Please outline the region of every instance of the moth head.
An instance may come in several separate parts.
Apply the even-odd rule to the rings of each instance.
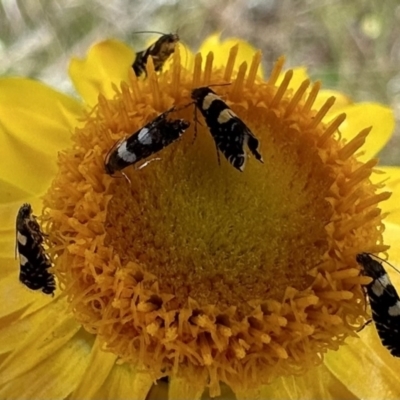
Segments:
[[[28,218],[29,218],[32,212],[32,208],[30,204],[26,203],[25,203],[20,207],[18,215],[23,219]]]
[[[106,173],[107,174],[112,176],[115,172],[119,170],[118,165],[118,160],[117,153],[118,149],[123,141],[125,140],[125,137],[123,137],[119,140],[118,140],[108,152],[104,160],[104,169]]]
[[[212,89],[207,86],[203,87],[201,87],[193,89],[191,93],[191,98],[196,102],[200,102],[209,94],[215,94],[215,93]]]
[[[158,42],[160,46],[159,48],[161,52],[164,52],[168,54],[168,55],[174,53],[176,45],[179,41],[179,36],[176,34],[166,34],[160,38]]]
[[[178,35],[179,34],[168,34],[166,35],[165,36],[165,41],[168,43],[172,44],[176,44],[180,39]]]
[[[359,264],[364,265],[364,264],[369,262],[371,258],[368,253],[360,253],[356,255],[356,260]]]

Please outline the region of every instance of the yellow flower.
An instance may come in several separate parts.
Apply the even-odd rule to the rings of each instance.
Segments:
[[[130,68],[133,57],[131,49],[113,40],[94,45],[85,60],[71,60],[70,75],[86,105],[28,79],[0,79],[0,125],[3,152],[1,160],[1,248],[0,289],[3,300],[0,307],[0,398],[81,398],[138,399],[167,396],[156,391],[168,390],[168,398],[200,398],[206,387],[211,397],[231,390],[239,398],[394,398],[400,394],[397,372],[398,364],[381,344],[372,326],[356,333],[368,317],[361,285],[369,280],[361,275],[354,256],[360,252],[385,252],[389,246],[383,242],[383,219],[388,211],[385,239],[398,237],[398,169],[378,167],[394,178],[386,183],[394,193],[390,200],[383,183],[387,177],[376,172],[374,154],[384,146],[394,129],[391,110],[378,104],[353,104],[344,94],[320,91],[320,83],[311,85],[303,69],[281,73],[284,60],[280,58],[265,81],[260,70],[261,54],[237,39],[221,44],[217,37],[210,37],[197,56],[177,51],[163,73],[156,75],[150,60],[147,80],[137,80]],[[214,88],[260,139],[264,165],[250,159],[243,174],[237,171],[222,157],[218,165],[214,142],[203,122],[193,143],[193,129],[159,154],[161,159],[140,170],[126,168],[130,182],[105,175],[104,158],[113,144],[173,105],[188,105],[191,88],[232,81],[231,85]],[[26,290],[18,281],[18,268],[13,256],[16,213],[22,202],[30,202],[42,221],[60,288],[53,299]],[[176,112],[177,117],[193,121],[192,106]],[[169,382],[152,387],[155,380],[169,376]],[[396,248],[389,253],[393,262],[400,261]]]

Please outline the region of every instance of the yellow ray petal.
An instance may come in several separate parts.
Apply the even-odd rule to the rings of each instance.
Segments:
[[[114,365],[109,375],[93,399],[112,400],[123,400],[128,399],[145,400],[153,383],[153,379],[146,373],[137,371],[129,365],[125,364],[126,365]],[[150,396],[149,400],[153,400]]]
[[[7,230],[0,230],[0,259],[5,259],[12,258],[17,259],[15,258],[16,240],[16,236],[15,229],[10,228]],[[0,278],[2,278],[6,272],[6,270],[0,270]]]
[[[21,318],[28,316],[45,307],[62,295],[61,291],[57,290],[54,294],[54,297],[50,295],[46,295],[42,293],[36,293],[35,299],[23,312],[21,316]]]
[[[348,346],[342,346],[339,351],[328,353],[325,359],[325,363],[332,373],[350,389],[354,393],[360,398],[369,399],[398,399],[400,392],[400,383],[398,377],[398,373],[400,366],[399,360],[391,356],[389,352],[382,346],[379,339],[374,326],[371,324],[363,329],[360,333],[360,339],[356,339],[352,338],[348,340]]]
[[[40,299],[31,304],[28,308],[20,313],[15,313],[11,315],[7,324],[0,324],[0,354],[8,353],[16,348],[25,338],[30,331],[40,324],[44,317],[44,313],[48,311],[39,309],[43,307],[37,307],[41,304],[41,299],[46,299],[47,304],[52,300],[51,296],[41,296],[36,294]]]
[[[15,258],[16,257],[7,257],[5,258],[0,258],[0,283],[1,285],[1,280],[11,274],[15,274],[18,269],[18,263]]]
[[[22,203],[26,198],[30,197],[30,194],[22,187],[20,187],[14,183],[5,181],[0,178],[0,194],[1,192],[0,204],[18,201]]]
[[[72,127],[76,125],[76,119],[82,116],[83,107],[73,98],[56,91],[37,81],[20,78],[2,78],[0,82],[0,124],[7,134],[16,138],[20,141],[27,142],[30,148],[54,157],[57,151],[70,144],[69,140]],[[6,153],[3,147],[2,156]],[[15,161],[21,161],[20,157]]]
[[[15,262],[15,271],[4,277],[0,278],[0,292],[3,299],[7,299],[7,301],[0,301],[0,318],[8,315],[16,311],[20,310],[35,301],[35,297],[39,295],[40,297],[40,293],[36,293],[30,290],[24,286],[19,282],[19,267],[17,262]]]
[[[373,126],[372,130],[367,139],[366,143],[363,147],[364,154],[359,158],[363,161],[366,162],[379,152],[389,140],[393,133],[395,120],[394,119],[393,110],[387,107],[377,103],[357,103],[337,109],[329,114],[331,120],[343,112],[348,116],[339,128],[343,138],[349,141],[355,137],[361,130],[369,126]]]
[[[69,67],[69,75],[76,89],[90,107],[97,103],[99,93],[103,94],[107,97],[111,97],[114,93],[112,86],[113,83],[119,86],[120,82],[128,80],[128,73],[135,57],[132,49],[125,44],[116,40],[111,39],[96,44],[90,49],[85,59],[72,58]]]
[[[74,320],[70,312],[67,311],[68,306],[65,298],[59,298],[42,310],[43,318],[39,324],[31,329],[22,342],[19,342],[12,353],[7,358],[1,366],[3,383],[7,382],[25,373],[53,354],[67,343],[76,333],[80,329],[80,325]]]
[[[206,386],[206,377],[198,376],[195,382],[192,378],[190,383],[187,378],[171,376],[169,384],[168,399],[179,399],[177,398],[197,400],[201,398],[203,393]]]
[[[380,166],[376,167],[380,171],[384,172],[384,174],[378,173],[372,175],[371,180],[376,184],[380,183],[384,181],[386,186],[385,190],[388,190],[392,192],[391,197],[387,200],[381,203],[381,207],[384,212],[388,212],[390,213],[385,220],[390,222],[395,223],[400,225],[400,167]]]
[[[95,399],[96,394],[107,378],[116,361],[117,356],[111,353],[103,351],[100,347],[98,339],[94,344],[91,352],[89,364],[79,384],[70,396],[70,400],[77,399],[75,400],[86,399]]]
[[[44,150],[42,151],[32,147],[32,141],[40,140],[38,135],[32,136],[30,140],[22,136],[18,137],[8,133],[0,126],[1,145],[3,150],[0,160],[0,172],[4,184],[12,185],[20,188],[26,192],[31,196],[38,196],[44,193],[56,172],[56,150],[51,156]],[[40,133],[40,128],[35,131]]]
[[[310,370],[305,374],[297,377],[293,376],[279,378],[275,380],[269,385],[263,386],[261,393],[261,399],[283,399],[287,400],[308,399],[322,399],[331,400],[340,399],[347,400],[358,399],[348,388],[329,371],[323,364]]]
[[[70,340],[66,343],[57,351],[48,358],[37,365],[29,371],[0,387],[0,398],[5,399],[64,399],[76,387],[86,368],[90,357],[90,347],[85,335],[79,332]]]
[[[213,64],[216,68],[225,67],[226,63],[226,56],[235,45],[239,45],[238,51],[234,66],[234,71],[237,71],[240,65],[245,61],[246,61],[249,68],[252,61],[253,57],[257,50],[248,43],[240,39],[234,38],[230,38],[222,42],[220,40],[220,33],[215,33],[217,34],[210,35],[201,45],[199,50],[205,58],[210,51],[212,51],[214,55],[214,59]],[[257,73],[258,77],[262,78],[263,74],[261,66],[259,66]]]
[[[386,222],[385,225],[385,241],[392,246],[389,250],[389,261],[393,264],[398,268],[400,268],[400,248],[399,244],[400,230],[400,225],[396,223]],[[384,266],[386,270],[389,274],[393,284],[396,288],[398,293],[400,293],[400,275],[397,271],[392,268]]]

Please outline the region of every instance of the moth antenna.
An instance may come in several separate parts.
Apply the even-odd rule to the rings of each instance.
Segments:
[[[388,261],[378,256],[371,253],[366,253],[369,255],[376,258],[384,263],[388,265],[398,273],[400,273],[400,270],[397,268],[392,264]]]
[[[151,34],[167,35],[167,34],[162,32],[156,31],[137,31],[130,33],[133,34],[144,34],[149,33],[149,34],[153,33]]]
[[[222,86],[227,86],[233,84],[230,82],[226,83],[216,84],[211,84],[207,85],[207,87]]]
[[[195,123],[194,130],[194,137],[192,143],[193,145],[197,137],[197,124],[198,124],[202,125],[197,116],[197,108],[195,105],[194,110],[194,114],[193,118]],[[192,104],[194,103],[189,103]]]

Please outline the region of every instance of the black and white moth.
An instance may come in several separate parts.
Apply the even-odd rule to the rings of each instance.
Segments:
[[[400,357],[400,299],[382,264],[373,258],[367,253],[361,253],[356,256],[357,262],[362,266],[364,275],[371,277],[373,279],[371,283],[366,286],[366,289],[369,300],[372,313],[372,317],[382,344],[388,349],[393,356]]]
[[[247,154],[245,150],[245,144],[249,149],[256,159],[263,163],[262,157],[258,150],[259,145],[259,141],[246,125],[213,90],[206,86],[198,88],[192,90],[191,97],[194,101],[197,110],[199,109],[204,118],[217,147],[217,152],[220,151],[233,166],[240,171],[244,170],[247,158]]]
[[[56,286],[54,276],[48,270],[51,266],[51,262],[44,249],[43,244],[43,234],[37,221],[32,213],[32,208],[30,204],[23,204],[19,210],[16,221],[17,247],[19,256],[20,268],[19,281],[31,290],[40,290],[46,294],[53,294]]]
[[[116,143],[108,153],[105,160],[105,170],[107,174],[112,175],[117,172],[146,158],[155,154],[181,137],[181,136],[190,125],[189,122],[183,119],[168,120],[167,115],[175,109],[171,108],[158,116],[150,122],[127,138],[124,138]]]
[[[149,56],[151,56],[153,60],[155,71],[157,72],[161,71],[165,63],[168,59],[175,51],[176,46],[179,41],[179,36],[176,34],[163,34],[158,40],[145,50],[136,53],[136,57],[132,67],[135,73],[139,78],[143,73],[146,74],[146,67],[148,60]]]

